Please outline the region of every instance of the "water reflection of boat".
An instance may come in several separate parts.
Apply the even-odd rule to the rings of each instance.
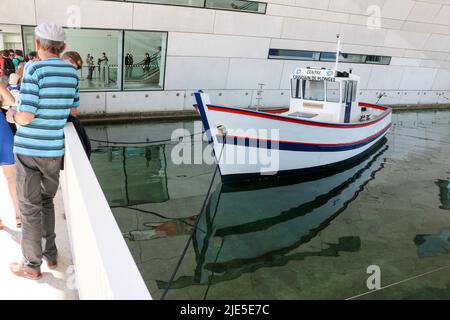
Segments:
[[[222,184],[211,196],[205,211],[201,216],[193,241],[196,259],[196,267],[192,276],[180,275],[171,285],[171,289],[181,288],[198,284],[211,284],[236,278],[247,272],[252,272],[262,267],[281,266],[292,260],[301,260],[309,256],[337,256],[341,251],[353,252],[359,250],[360,244],[359,237],[341,237],[338,242],[316,252],[292,252],[299,247],[308,242],[331,223],[363,189],[366,184],[374,178],[375,173],[383,168],[384,159],[382,155],[388,147],[383,143],[374,152],[350,166],[338,172],[306,181],[272,180],[237,186]],[[165,288],[167,283],[163,281],[158,281],[159,288]]]

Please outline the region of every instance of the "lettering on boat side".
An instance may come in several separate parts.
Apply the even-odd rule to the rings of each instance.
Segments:
[[[180,310],[180,315],[203,315],[209,318],[216,312],[216,313],[231,317],[239,315],[270,315],[269,309],[270,305],[265,305],[247,304],[249,305],[241,304],[226,304],[221,308],[215,307],[199,306],[188,304],[186,306],[182,306]]]
[[[316,81],[329,81],[334,82],[335,80],[335,73],[333,70],[329,69],[303,69],[299,68],[297,69],[296,69],[293,75],[293,79],[298,79]]]

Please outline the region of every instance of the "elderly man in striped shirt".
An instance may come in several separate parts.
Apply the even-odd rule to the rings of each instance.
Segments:
[[[62,161],[64,153],[64,127],[70,113],[76,114],[76,109],[79,105],[78,78],[77,72],[73,66],[59,58],[60,54],[66,49],[64,29],[56,25],[44,23],[36,27],[35,32],[36,40],[35,44],[41,61],[33,63],[26,68],[20,93],[18,111],[10,109],[7,115],[8,121],[19,125],[14,144],[14,150],[17,169],[17,190],[22,220],[22,237],[21,244],[24,261],[10,264],[13,274],[30,279],[39,279],[41,275],[41,269],[42,259],[46,260],[49,268],[53,269],[57,267],[57,250],[55,242],[55,217],[53,200],[59,184],[59,172],[62,166]]]

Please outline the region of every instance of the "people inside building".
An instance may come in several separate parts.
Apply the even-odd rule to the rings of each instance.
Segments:
[[[143,64],[144,66],[144,72],[148,72],[150,70],[151,58],[149,53],[147,53],[149,52],[145,53],[145,56]]]
[[[134,64],[133,56],[131,53],[127,53],[125,57],[125,78],[127,79],[132,78],[133,68],[133,62]]]
[[[156,62],[156,67],[160,68],[161,58],[162,51],[162,47],[160,46],[158,46],[155,54]]]
[[[93,78],[93,73],[95,70],[94,57],[92,55],[88,54],[87,56],[86,63],[88,67],[88,74],[87,78],[88,80],[92,80]]]

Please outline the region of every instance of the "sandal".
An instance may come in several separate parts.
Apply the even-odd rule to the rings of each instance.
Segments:
[[[16,226],[17,228],[21,228],[22,224],[21,222],[21,218],[20,217],[16,217]]]

